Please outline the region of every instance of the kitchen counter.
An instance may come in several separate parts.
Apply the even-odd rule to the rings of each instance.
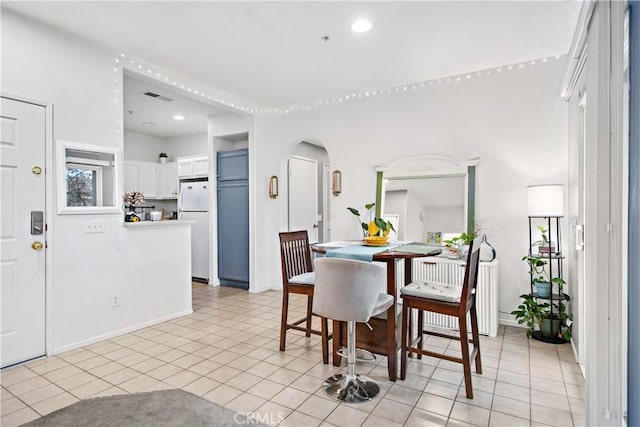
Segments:
[[[151,221],[129,222],[123,222],[123,226],[127,228],[137,228],[156,227],[173,226],[188,225],[195,224],[195,221],[187,220],[163,220],[161,221]]]

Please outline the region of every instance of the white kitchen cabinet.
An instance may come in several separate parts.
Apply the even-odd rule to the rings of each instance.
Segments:
[[[152,162],[134,161],[124,161],[124,184],[125,192],[138,191],[143,192],[145,199],[176,199],[178,195],[178,182],[177,163],[172,163],[160,164]]]
[[[163,198],[177,198],[179,190],[178,171],[178,167],[176,163],[167,163],[158,166],[158,181],[160,190],[159,195]]]
[[[193,178],[206,177],[208,176],[209,162],[207,156],[195,156],[191,157],[177,158],[177,164],[178,176],[180,179]]]

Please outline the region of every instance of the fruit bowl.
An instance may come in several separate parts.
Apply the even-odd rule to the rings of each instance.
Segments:
[[[387,244],[388,240],[388,236],[368,236],[364,238],[364,240],[365,244],[372,245],[383,245]]]

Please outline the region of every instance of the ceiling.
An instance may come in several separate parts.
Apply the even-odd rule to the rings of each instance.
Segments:
[[[165,85],[159,84],[147,78],[134,76],[127,73],[124,78],[124,129],[126,130],[164,138],[168,138],[199,133],[206,133],[208,128],[207,116],[227,113],[229,112],[195,100],[182,94],[178,91],[173,91]],[[145,95],[148,91],[161,96],[156,98]],[[182,115],[185,120],[179,121],[172,118],[176,115]]]
[[[568,51],[580,7],[577,1],[555,1],[343,2],[245,2],[241,1],[213,2],[3,2],[2,6],[44,22],[102,46],[116,54],[123,53],[214,88],[220,89],[252,104],[266,108],[279,108],[361,92],[398,86],[478,70],[563,54]],[[350,23],[363,16],[374,24],[368,33],[352,33]]]

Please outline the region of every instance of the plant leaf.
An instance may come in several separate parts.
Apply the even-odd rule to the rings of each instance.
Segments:
[[[365,207],[368,211],[369,210],[375,206],[375,203],[368,203],[370,204],[366,204]]]
[[[347,207],[348,210],[353,214],[357,216],[360,216],[360,214],[358,210],[354,208],[350,207]]]

